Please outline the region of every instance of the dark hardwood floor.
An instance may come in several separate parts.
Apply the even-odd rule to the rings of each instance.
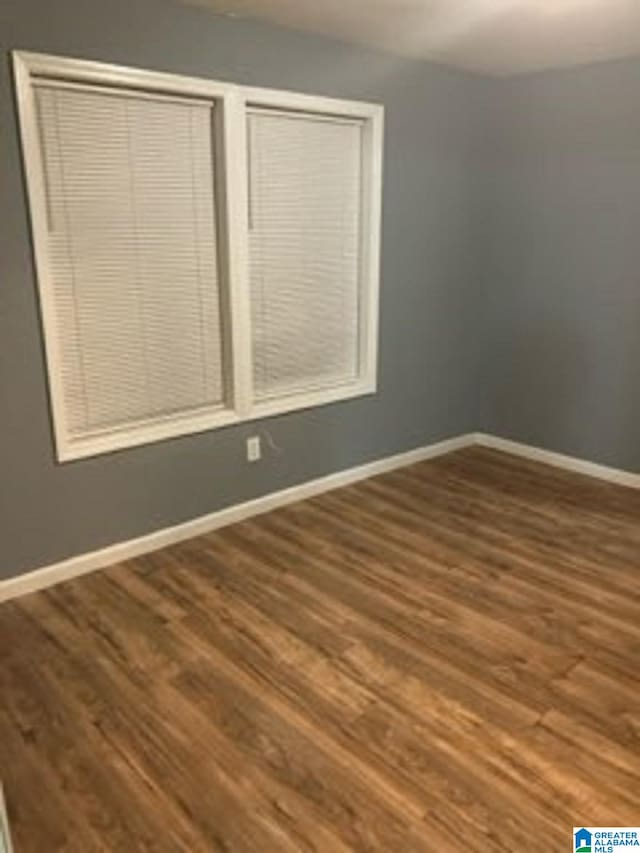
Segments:
[[[363,482],[0,606],[0,764],[17,853],[173,851],[323,851],[458,851],[569,850],[573,825],[638,825],[640,817],[640,494],[486,450],[470,449]]]

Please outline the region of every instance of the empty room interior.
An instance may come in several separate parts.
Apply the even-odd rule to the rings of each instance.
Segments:
[[[596,853],[640,848],[640,3],[627,0],[0,0],[0,853],[479,853],[536,849]]]

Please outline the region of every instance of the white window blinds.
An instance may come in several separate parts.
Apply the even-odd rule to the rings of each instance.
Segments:
[[[14,52],[14,73],[27,184],[57,458],[65,461],[369,394],[376,391],[378,291],[383,109],[375,105],[32,53]]]
[[[45,184],[51,290],[67,434],[71,439],[224,406],[225,392],[214,200],[214,154],[212,142],[212,103],[38,80],[34,85]]]
[[[270,110],[250,109],[248,116],[249,250],[254,386],[256,400],[265,400],[298,392],[338,386],[354,380],[359,370],[362,122],[345,118]]]

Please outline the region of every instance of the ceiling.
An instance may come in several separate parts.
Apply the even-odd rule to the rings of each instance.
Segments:
[[[185,3],[203,6],[215,12],[264,20],[289,27],[323,34],[384,49],[403,56],[436,61],[449,65],[500,76],[523,72],[576,65],[631,55],[640,53],[640,0],[180,0]]]

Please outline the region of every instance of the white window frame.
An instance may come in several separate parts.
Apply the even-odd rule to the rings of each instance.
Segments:
[[[375,393],[377,386],[377,357],[383,136],[384,110],[381,105],[275,90],[242,86],[231,83],[14,50],[13,64],[24,161],[49,384],[49,393],[57,457],[60,462],[91,456],[129,447]],[[60,367],[59,334],[54,307],[47,220],[47,202],[33,80],[41,77],[74,83],[125,88],[142,95],[146,92],[212,100],[216,107],[216,151],[220,158],[220,180],[216,201],[220,229],[221,286],[228,302],[224,316],[230,321],[224,335],[228,343],[227,383],[230,390],[229,407],[196,414],[186,413],[72,439],[67,428]],[[248,156],[246,140],[247,109],[253,106],[356,119],[363,125],[362,173],[359,368],[357,379],[338,386],[294,393],[274,400],[254,401],[248,239]]]

